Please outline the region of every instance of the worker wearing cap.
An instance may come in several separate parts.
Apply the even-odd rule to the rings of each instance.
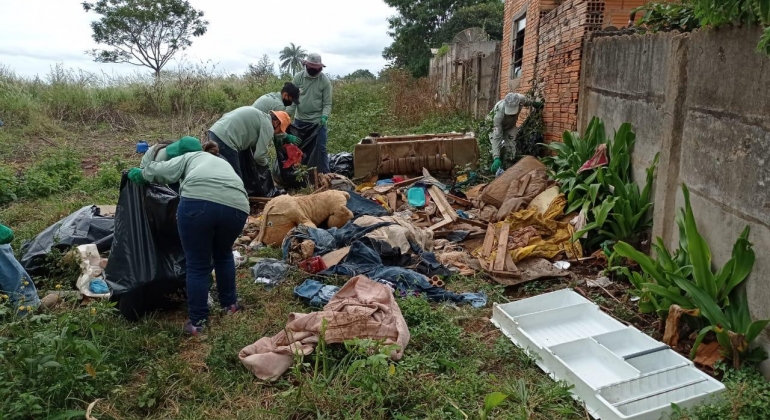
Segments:
[[[294,109],[299,103],[300,90],[297,86],[290,82],[286,82],[280,92],[267,93],[256,100],[252,106],[265,113],[272,111],[286,111],[290,116]],[[278,140],[285,138],[287,142],[295,145],[299,145],[301,141],[296,136],[289,134],[283,135],[275,135]],[[287,111],[287,106],[290,109]],[[284,142],[280,141],[279,144]]]
[[[330,79],[321,71],[325,67],[319,54],[313,53],[308,55],[304,62],[305,70],[295,76],[293,82],[300,90],[300,102],[296,105],[295,123],[306,123],[321,124],[317,136],[319,151],[322,158],[318,171],[322,173],[329,173],[327,146],[327,124],[332,104],[332,87]]]
[[[226,114],[215,123],[208,131],[209,140],[215,142],[219,148],[220,155],[228,161],[238,175],[242,178],[239,156],[239,152],[254,148],[254,159],[258,166],[267,166],[269,162],[269,146],[275,135],[284,134],[290,123],[290,116],[285,111],[275,111],[263,112],[252,106],[243,106]]]
[[[491,113],[493,128],[490,138],[492,153],[494,160],[490,169],[494,174],[502,165],[502,159],[506,160],[506,167],[513,163],[516,152],[516,146],[515,141],[518,129],[516,125],[521,106],[532,106],[536,108],[542,108],[542,103],[538,101],[531,101],[524,95],[517,93],[509,93],[495,105]]]

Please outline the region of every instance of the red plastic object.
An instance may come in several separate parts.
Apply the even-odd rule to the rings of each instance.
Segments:
[[[285,169],[289,168],[302,161],[303,153],[298,147],[292,144],[287,144],[283,146],[287,154],[287,159],[283,163],[283,168]]]
[[[320,256],[316,256],[303,261],[299,263],[300,269],[311,274],[314,274],[322,271],[328,268]]]

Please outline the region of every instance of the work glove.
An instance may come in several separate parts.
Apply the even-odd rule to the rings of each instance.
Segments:
[[[147,182],[142,175],[142,170],[139,168],[134,168],[130,169],[127,175],[130,181],[131,181],[138,185],[143,185],[147,183]]]
[[[490,170],[492,173],[496,173],[499,168],[500,170],[501,165],[501,161],[500,158],[495,158],[492,165],[491,164]]]
[[[324,115],[321,117],[320,124],[325,127],[327,126],[328,116]]]
[[[286,141],[291,144],[295,145],[299,145],[301,142],[301,140],[297,137],[293,135],[289,134],[286,134],[285,137]]]
[[[541,101],[534,101],[532,107],[538,110],[539,110],[543,108],[544,107],[544,103]]]
[[[4,225],[0,224],[0,245],[4,245],[8,244],[12,242],[14,238],[14,234],[12,230],[8,227]]]

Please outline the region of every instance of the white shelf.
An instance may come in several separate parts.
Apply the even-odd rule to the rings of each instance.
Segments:
[[[573,385],[573,396],[583,402],[591,415],[601,420],[657,420],[672,413],[672,403],[684,409],[709,402],[725,389],[724,385],[697,369],[689,360],[638,330],[624,325],[603,312],[598,306],[568,288],[511,303],[494,305],[492,321],[507,337],[537,360],[538,365],[555,379],[565,381]]]

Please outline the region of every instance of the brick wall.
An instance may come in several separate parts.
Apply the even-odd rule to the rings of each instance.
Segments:
[[[576,130],[579,83],[583,40],[589,32],[609,26],[621,27],[626,25],[632,9],[647,2],[645,0],[506,0],[504,16],[504,30],[501,48],[500,98],[512,91],[526,93],[536,82],[542,90],[546,103],[544,119],[546,124],[545,141],[559,141],[564,130]],[[521,78],[511,79],[513,23],[521,15],[522,11],[526,11],[527,22],[525,36]],[[525,107],[519,121],[527,116],[528,112]]]

